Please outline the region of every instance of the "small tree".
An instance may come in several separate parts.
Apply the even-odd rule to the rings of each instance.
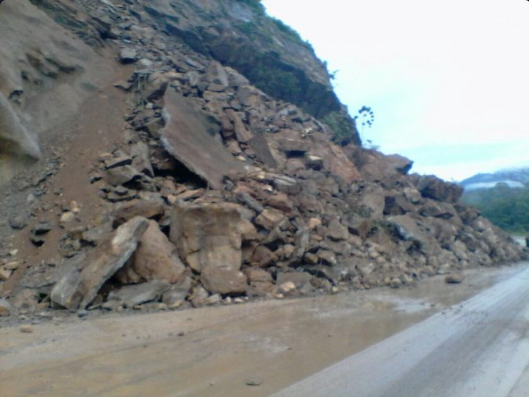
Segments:
[[[364,128],[371,128],[375,120],[375,116],[373,111],[370,107],[363,105],[359,110],[353,118],[356,124],[357,128],[359,128],[360,137],[363,139]],[[372,140],[366,140],[367,144],[367,148],[372,149],[378,150],[379,146],[374,144]]]

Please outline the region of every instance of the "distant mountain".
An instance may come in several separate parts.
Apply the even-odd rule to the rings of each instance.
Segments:
[[[473,206],[480,210],[483,216],[491,220],[495,225],[500,227],[507,231],[521,233],[525,233],[529,232],[529,168],[505,170],[493,173],[483,174],[478,174],[459,183],[465,190],[461,200],[466,204]]]
[[[517,169],[514,169],[498,171],[493,173],[482,173],[475,175],[458,183],[467,191],[479,189],[486,189],[493,188],[498,184],[504,184],[512,188],[524,188],[529,182],[529,168],[521,168]]]

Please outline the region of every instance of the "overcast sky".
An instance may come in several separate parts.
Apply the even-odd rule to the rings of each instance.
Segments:
[[[296,0],[263,0],[268,12],[298,30],[304,39],[310,41],[321,58],[328,61],[330,71],[338,70],[335,86],[339,96],[353,114],[364,105],[370,106],[375,113],[376,121],[372,128],[362,132],[363,140],[370,139],[386,153],[399,153],[415,160],[415,172],[436,174],[448,180],[459,180],[479,172],[488,172],[507,167],[529,165],[529,2],[525,0],[457,0],[432,1],[416,0],[383,1],[379,0],[334,0],[318,1]]]

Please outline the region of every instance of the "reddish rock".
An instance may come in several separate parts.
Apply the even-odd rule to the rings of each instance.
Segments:
[[[146,200],[137,199],[121,204],[113,213],[114,222],[114,227],[118,227],[129,220],[137,216],[141,216],[147,218],[152,218],[160,216],[164,213],[164,204],[162,198],[158,199]]]
[[[459,284],[463,282],[465,278],[465,275],[462,273],[455,273],[453,274],[447,275],[445,279],[446,283],[451,284]]]
[[[271,207],[279,210],[285,213],[290,213],[294,209],[292,201],[289,196],[284,193],[278,193],[269,197],[265,202],[265,204]]]
[[[256,218],[255,223],[267,230],[271,230],[276,227],[284,221],[286,220],[286,217],[279,211],[271,209],[266,209]]]

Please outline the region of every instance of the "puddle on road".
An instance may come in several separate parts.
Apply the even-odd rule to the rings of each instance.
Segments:
[[[299,300],[259,302],[235,307],[210,308],[192,311],[96,320],[92,322],[70,324],[54,334],[56,344],[51,344],[42,336],[42,343],[35,342],[35,359],[26,365],[12,366],[0,376],[2,387],[11,396],[26,396],[32,390],[42,390],[41,396],[76,395],[75,391],[83,390],[85,394],[106,397],[150,395],[180,397],[264,397],[397,333],[437,312],[444,310],[467,299],[493,284],[514,275],[521,270],[519,266],[485,270],[470,270],[464,283],[460,285],[445,285],[443,276],[426,280],[414,287],[395,290],[383,289]],[[17,347],[12,344],[12,356],[7,355],[4,362],[23,362],[16,354]],[[256,376],[264,381],[260,387],[248,387],[245,381]],[[48,380],[65,378],[69,381],[49,388]],[[33,338],[46,334],[36,329]],[[57,355],[57,342],[64,354]],[[180,331],[185,331],[185,336],[175,336]],[[14,330],[13,337],[22,337]],[[0,369],[3,362],[0,356]]]

